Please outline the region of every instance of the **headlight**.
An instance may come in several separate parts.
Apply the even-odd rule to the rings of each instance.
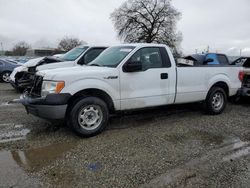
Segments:
[[[44,97],[48,95],[49,94],[56,93],[60,93],[63,88],[64,88],[65,84],[65,82],[63,81],[43,81],[42,88],[41,96]]]

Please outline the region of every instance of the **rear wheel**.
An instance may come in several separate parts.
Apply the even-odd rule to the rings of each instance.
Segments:
[[[206,108],[207,113],[213,115],[221,114],[224,110],[226,106],[227,102],[227,96],[225,90],[219,87],[213,87],[209,92],[207,98],[205,102]]]
[[[98,98],[94,97],[88,97],[81,99],[76,102],[73,104],[69,113],[69,120],[68,122],[70,127],[79,135],[84,137],[88,137],[93,136],[100,133],[104,130],[108,123],[108,119],[109,115],[108,108],[105,102],[102,100]]]
[[[1,74],[1,78],[3,82],[9,83],[10,79],[10,76],[11,72],[7,71],[5,72],[4,72]]]

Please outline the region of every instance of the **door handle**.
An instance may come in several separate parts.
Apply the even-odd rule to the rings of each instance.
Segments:
[[[161,79],[168,79],[168,73],[161,73]]]

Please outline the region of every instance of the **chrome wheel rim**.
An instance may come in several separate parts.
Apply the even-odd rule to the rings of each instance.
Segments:
[[[219,110],[223,107],[224,103],[224,97],[222,93],[218,92],[216,93],[215,93],[212,99],[212,105],[215,110]]]
[[[96,105],[87,105],[89,106],[85,106],[82,110],[81,109],[78,115],[78,122],[80,126],[84,129],[89,130],[93,130],[99,127],[103,119],[103,114],[100,106]]]
[[[3,81],[5,82],[9,82],[10,80],[10,73],[6,72],[8,73],[4,73],[2,76]]]

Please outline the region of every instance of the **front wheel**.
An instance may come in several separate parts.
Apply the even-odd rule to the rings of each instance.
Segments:
[[[109,114],[107,105],[104,101],[98,98],[94,97],[86,97],[82,99],[81,99],[74,103],[69,113],[69,120],[68,122],[70,127],[80,136],[86,137],[90,137],[96,135],[100,133],[104,130],[108,123]]]
[[[207,113],[212,115],[216,115],[221,114],[224,110],[226,106],[227,102],[227,96],[224,89],[223,89],[219,87],[213,87],[209,92],[207,98],[205,102],[206,108]]]
[[[4,71],[1,75],[2,82],[3,81],[7,83],[9,83],[10,79],[10,76],[11,72],[7,71],[5,73]]]

